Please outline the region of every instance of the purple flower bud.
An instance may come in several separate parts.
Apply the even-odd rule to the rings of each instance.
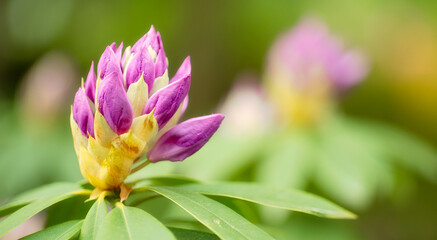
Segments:
[[[113,45],[107,47],[101,57],[98,63],[97,70],[98,74],[100,74],[100,78],[104,80],[105,76],[109,75],[112,73],[116,73],[117,75],[122,73],[121,64],[121,52],[119,57],[114,51],[113,43]]]
[[[153,25],[152,25],[149,31],[141,38],[136,42],[132,48],[132,52],[135,52],[140,51],[140,50],[144,44],[145,45],[147,50],[148,46],[152,46],[152,49],[156,52],[158,52],[159,48],[159,42],[157,38],[157,34]]]
[[[97,80],[96,75],[94,69],[94,63],[93,60],[86,80],[85,85],[85,90],[86,94],[91,101],[94,102],[95,100],[96,82]]]
[[[165,53],[163,48],[160,48],[158,52],[155,63],[155,78],[160,77],[164,74],[168,67],[167,65],[167,61]]]
[[[75,96],[73,107],[73,118],[74,120],[77,124],[82,133],[85,137],[88,137],[88,133],[92,136],[94,137],[94,118],[93,113],[89,104],[88,99],[83,88],[81,86],[77,92]]]
[[[126,83],[127,89],[133,83],[134,83],[143,75],[144,80],[148,85],[149,93],[152,88],[154,81],[155,70],[153,60],[149,53],[149,52],[144,45],[141,50],[135,53],[131,61],[127,67],[126,72]]]
[[[181,161],[195,153],[208,142],[208,141],[217,130],[224,118],[223,114],[212,114],[212,115],[195,118],[185,121],[172,128],[161,137],[147,155],[151,162],[156,162],[164,160],[177,161]]]
[[[190,87],[191,79],[190,75],[184,78],[170,84],[154,93],[148,101],[144,109],[143,113],[148,114],[155,108],[154,114],[160,129],[167,123],[176,112],[180,105],[187,95]]]
[[[183,62],[174,76],[171,80],[170,83],[171,83],[180,79],[186,76],[191,74],[191,66],[190,57],[188,56]]]
[[[114,73],[110,73],[112,74],[106,76],[104,81],[101,82],[97,93],[97,100],[98,110],[105,118],[108,124],[114,132],[119,135],[124,133],[128,131],[132,123],[133,119],[133,110],[123,86],[120,82],[121,75]]]

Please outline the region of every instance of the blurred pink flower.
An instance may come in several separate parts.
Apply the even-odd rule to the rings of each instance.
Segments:
[[[0,238],[3,240],[14,240],[19,239],[44,229],[44,228],[46,217],[44,213],[40,213],[30,218],[9,232],[2,237]]]
[[[235,136],[243,134],[253,134],[266,132],[271,127],[272,121],[272,110],[263,88],[259,84],[257,75],[250,73],[245,73],[237,77],[236,84],[234,84],[225,100],[218,111],[226,115],[227,119],[221,127],[224,134]]]
[[[352,49],[345,49],[341,40],[336,36],[330,33],[326,25],[322,22],[313,18],[305,18],[294,28],[281,35],[271,49],[268,58],[268,71],[276,71],[279,69],[287,74],[290,81],[299,88],[307,86],[309,82],[321,75],[327,79],[331,84],[334,90],[341,91],[346,89],[362,81],[368,71],[368,67],[366,59],[358,50]]]
[[[69,104],[70,99],[74,92],[74,83],[78,75],[78,71],[75,64],[69,56],[58,52],[50,52],[45,55],[33,65],[24,78],[20,88],[20,101],[21,109],[27,117],[23,119],[33,119],[28,123],[49,123],[66,112],[65,110]]]
[[[311,125],[324,119],[326,115],[330,113],[335,105],[336,96],[363,80],[369,70],[365,57],[357,50],[346,50],[340,40],[329,32],[324,23],[312,18],[305,18],[294,28],[280,36],[273,45],[268,55],[267,66],[264,77],[266,88],[279,119],[286,125]]]

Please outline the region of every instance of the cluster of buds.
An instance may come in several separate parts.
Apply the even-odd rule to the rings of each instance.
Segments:
[[[279,37],[269,53],[265,78],[267,87],[274,103],[277,107],[279,116],[288,123],[298,124],[303,123],[311,123],[319,120],[330,107],[332,100],[339,94],[360,82],[364,78],[368,71],[366,60],[358,50],[345,50],[341,41],[335,36],[331,35],[326,26],[318,20],[308,18],[303,20],[293,29]]]
[[[216,132],[224,117],[221,113],[191,119],[177,124],[188,105],[188,93],[191,81],[191,67],[190,60],[188,56],[170,81],[168,75],[168,63],[164,50],[160,34],[153,27],[131,47],[127,47],[123,53],[123,44],[117,47],[115,43],[107,47],[98,63],[96,76],[93,62],[86,80],[76,93],[70,119],[75,148],[79,161],[81,172],[85,179],[99,190],[116,190],[124,186],[123,182],[131,172],[134,164],[147,154],[147,162],[156,162],[164,160],[181,161],[198,151],[210,138]]]

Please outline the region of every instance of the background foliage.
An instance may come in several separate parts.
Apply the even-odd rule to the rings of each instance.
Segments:
[[[395,127],[404,129],[428,142],[433,147],[437,146],[437,111],[436,107],[437,99],[437,2],[429,0],[414,1],[410,0],[358,1],[339,0],[329,1],[244,0],[204,1],[199,0],[179,1],[101,1],[9,0],[0,2],[0,98],[0,201],[32,187],[58,180],[81,180],[72,144],[68,122],[69,107],[74,91],[80,84],[80,76],[85,76],[91,60],[97,60],[106,45],[113,41],[131,44],[146,32],[153,23],[162,34],[170,64],[172,74],[186,55],[191,55],[193,80],[187,117],[212,112],[224,97],[234,81],[243,72],[261,74],[267,50],[278,34],[291,27],[304,15],[312,14],[326,21],[332,30],[345,38],[346,42],[362,48],[369,56],[372,66],[371,74],[363,83],[343,98],[341,110],[351,116],[380,121]],[[437,220],[436,211],[437,192],[435,185],[401,168],[396,173],[400,182],[394,198],[385,198],[382,192],[370,200],[370,206],[358,213],[360,217],[356,222],[330,221],[300,215],[290,220],[294,223],[287,227],[287,231],[300,233],[302,238],[318,239],[328,235],[336,239],[435,239],[437,235],[433,225]],[[39,65],[49,72],[62,68],[65,78],[56,78],[37,71]],[[43,64],[49,57],[65,65]],[[316,235],[311,229],[314,223],[321,227]],[[36,76],[48,76],[49,81],[35,80]],[[242,148],[248,151],[255,145],[248,144]],[[162,171],[169,171],[166,166]]]

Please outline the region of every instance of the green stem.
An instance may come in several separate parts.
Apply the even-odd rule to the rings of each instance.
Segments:
[[[152,162],[148,161],[150,160],[146,160],[146,161],[136,167],[131,170],[131,174],[136,172],[140,170]]]

